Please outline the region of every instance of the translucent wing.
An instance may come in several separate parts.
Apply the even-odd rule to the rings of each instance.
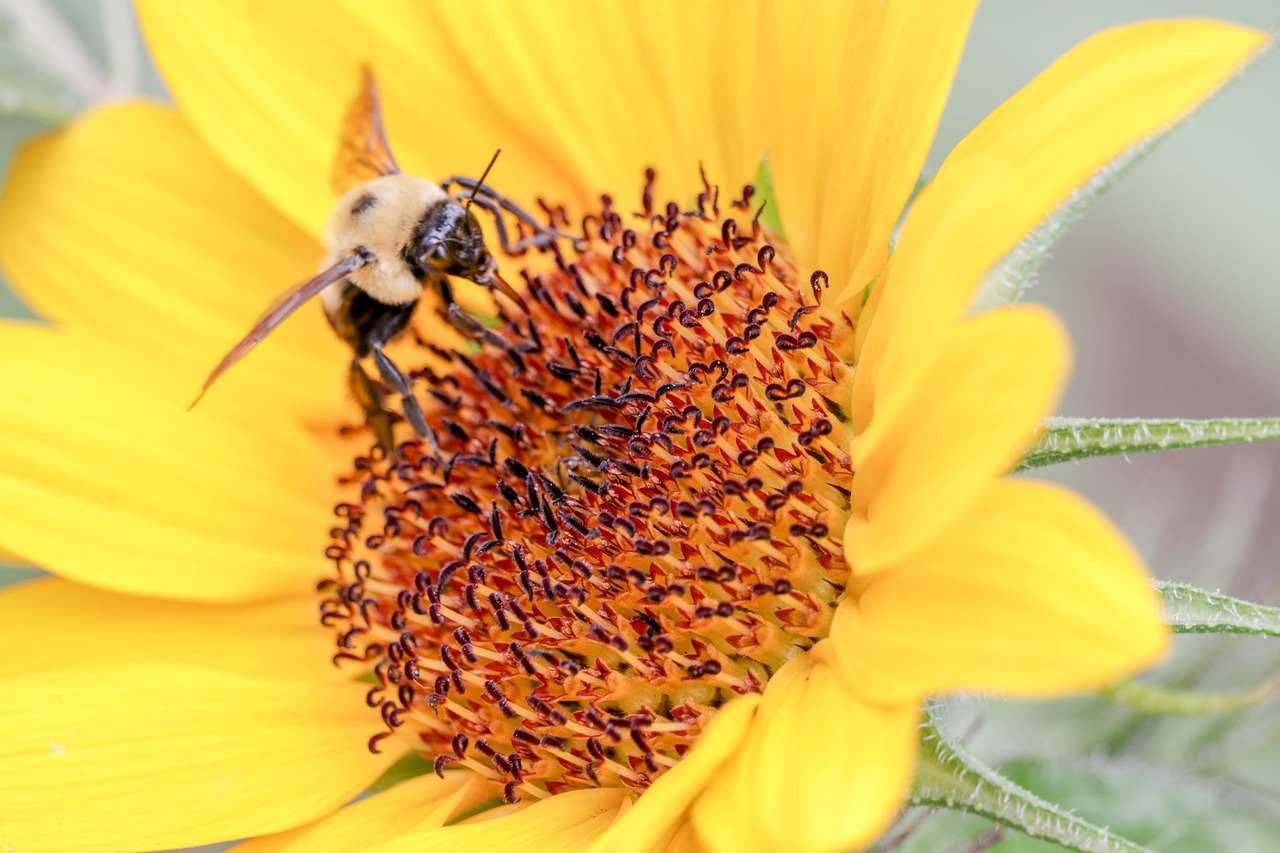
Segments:
[[[189,410],[195,406],[218,378],[248,353],[285,319],[299,307],[330,284],[338,281],[367,262],[365,255],[351,255],[285,294],[262,315],[247,335],[227,353],[206,379],[199,394],[191,404]]]
[[[333,190],[340,195],[363,182],[382,176],[401,173],[388,144],[382,119],[379,91],[371,69],[366,63],[362,70],[362,85],[345,118],[333,167],[331,179]]]

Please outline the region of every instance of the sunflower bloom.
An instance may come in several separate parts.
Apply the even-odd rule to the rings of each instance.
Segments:
[[[1101,684],[1157,661],[1168,642],[1139,557],[1083,499],[1052,486],[1003,478],[1060,396],[1071,356],[1059,321],[1033,306],[964,315],[982,276],[1107,164],[1189,113],[1266,44],[1261,33],[1212,21],[1150,22],[1102,33],[1064,56],[968,135],[913,204],[890,260],[890,236],[917,181],[976,4],[869,1],[798,8],[720,4],[556,7],[395,3],[328,10],[248,3],[138,3],[145,32],[180,108],[133,104],[104,108],[23,151],[0,207],[0,262],[52,328],[8,323],[0,344],[3,431],[0,545],[57,576],[0,592],[10,650],[2,667],[0,842],[18,850],[152,850],[242,838],[258,850],[843,850],[869,845],[892,821],[912,781],[921,700],[958,688],[1046,698]],[[379,74],[392,147],[409,174],[461,172],[505,148],[492,182],[583,239],[540,256],[502,260],[521,275],[527,308],[502,314],[505,346],[465,347],[430,309],[399,353],[433,430],[423,442],[401,425],[394,457],[373,448],[339,380],[344,351],[316,314],[294,317],[189,414],[183,411],[200,379],[277,290],[314,268],[331,204],[326,182],[345,102],[367,60]],[[407,752],[425,756],[436,770],[344,807]],[[762,224],[748,183],[767,154],[785,238]]]

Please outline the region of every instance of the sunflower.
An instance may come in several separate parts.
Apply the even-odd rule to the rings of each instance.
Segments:
[[[179,107],[134,103],[104,107],[24,149],[0,207],[0,262],[49,326],[8,322],[0,341],[2,547],[54,574],[0,593],[7,647],[0,732],[0,839],[10,850],[153,850],[242,838],[256,850],[839,850],[868,845],[895,817],[912,780],[922,699],[959,688],[1048,697],[1101,684],[1158,660],[1168,642],[1140,560],[1118,532],[1081,498],[1052,486],[1003,478],[1059,396],[1071,358],[1061,324],[1034,306],[965,315],[981,277],[1110,163],[1195,109],[1266,44],[1259,32],[1209,21],[1147,22],[1102,33],[1068,53],[972,131],[913,202],[890,257],[892,233],[918,180],[976,3],[716,4],[336,4],[320,13],[299,3],[180,3],[138,2],[147,41]],[[500,316],[506,347],[459,342],[429,309],[401,353],[433,429],[430,443],[401,431],[395,455],[374,447],[339,379],[344,353],[317,313],[293,318],[191,413],[183,411],[206,371],[278,289],[314,268],[332,198],[325,187],[342,113],[366,60],[382,80],[391,144],[409,174],[466,171],[505,149],[492,183],[582,238],[547,255],[503,260],[522,274],[528,306]],[[422,754],[435,769],[348,805],[404,753]],[[767,225],[748,186],[766,161],[781,234]]]

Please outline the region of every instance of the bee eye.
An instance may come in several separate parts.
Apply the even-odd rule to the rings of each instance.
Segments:
[[[442,241],[429,248],[426,254],[426,260],[434,267],[438,269],[442,269],[449,264],[450,259],[448,249]]]

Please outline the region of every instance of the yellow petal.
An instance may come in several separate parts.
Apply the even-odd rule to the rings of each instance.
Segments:
[[[883,833],[901,807],[914,772],[919,714],[914,703],[882,706],[866,703],[844,687],[844,683],[826,659],[825,643],[819,643],[812,652],[790,661],[773,676],[766,689],[763,702],[738,753],[694,805],[693,819],[703,843],[711,851],[792,851],[799,853],[861,849]]]
[[[1152,664],[1166,651],[1168,641],[1159,606],[1140,559],[1121,534],[1100,513],[1076,495],[1043,483],[997,481],[950,532],[899,568],[877,577],[857,600],[840,605],[830,639],[838,645],[847,682],[862,695],[890,702],[955,689],[996,691],[1021,696],[1050,696],[1099,685]]]
[[[835,293],[859,291],[884,265],[891,232],[915,183],[929,149],[976,6],[976,0],[942,3],[918,0],[896,0],[890,3],[789,4],[770,27],[780,45],[803,45],[802,50],[770,50],[762,54],[769,154],[783,225],[802,268],[822,268],[829,274]]]
[[[157,368],[152,358],[110,341],[4,323],[0,339],[0,435],[0,542],[29,561],[66,577],[118,591],[193,600],[232,601],[300,593],[324,571],[327,521],[332,515],[332,466],[302,429],[271,410],[211,405],[184,412],[185,382]]]
[[[854,441],[853,511],[843,539],[847,561],[860,576],[877,571],[900,560],[947,529],[987,487],[992,477],[1004,472],[1021,455],[1042,418],[1056,404],[1069,369],[1069,343],[1060,322],[1044,309],[1027,306],[997,310],[954,326],[946,336],[942,351],[897,422],[882,422],[878,414],[868,430]]]
[[[763,152],[763,143],[749,130],[754,56],[773,43],[768,33],[757,33],[756,12],[727,3],[598,4],[414,3],[406,0],[370,6],[352,3],[327,6],[322,15],[302,2],[186,4],[144,0],[136,5],[156,62],[183,109],[216,150],[294,220],[318,235],[332,204],[326,185],[342,115],[357,86],[359,62],[370,59],[381,83],[389,140],[404,171],[438,180],[450,175],[479,173],[496,148],[503,148],[491,184],[528,203],[537,193],[575,204],[591,202],[602,191],[614,192],[630,206],[637,199],[646,165],[660,169],[663,193],[691,201],[699,186],[698,161],[731,186],[751,178]]]
[[[938,353],[940,332],[964,309],[984,274],[1103,168],[1152,136],[1166,130],[1219,89],[1269,41],[1263,33],[1237,26],[1204,21],[1145,22],[1104,32],[1073,49],[992,114],[948,158],[932,183],[922,192],[905,223],[883,297],[871,323],[863,322],[853,405],[854,426],[861,430],[874,417],[895,418]]]
[[[687,814],[688,806],[720,771],[722,767],[739,749],[760,701],[758,693],[738,697],[718,710],[714,718],[693,749],[645,791],[638,801],[600,837],[592,848],[592,853],[646,853],[667,848],[672,836],[678,833]]]
[[[516,850],[526,853],[573,853],[586,850],[614,821],[624,802],[625,793],[617,787],[573,791],[548,797],[514,813],[478,822],[407,833],[393,841],[371,848],[370,853],[458,853],[509,853]]]
[[[390,840],[407,831],[441,827],[451,817],[458,805],[480,781],[474,774],[453,772],[442,779],[432,774],[407,780],[381,793],[356,802],[319,821],[280,833],[255,838],[233,848],[236,853],[344,853],[355,850],[365,850],[373,845]]]
[[[262,679],[192,666],[103,664],[0,679],[0,776],[5,782],[0,812],[5,844],[13,848],[81,853],[178,848],[278,831],[318,818],[352,798],[382,772],[394,756],[370,754],[365,745],[374,722],[361,697],[362,685]]]
[[[0,589],[0,648],[22,651],[0,656],[0,676],[46,672],[60,667],[108,664],[215,662],[219,669],[253,676],[292,679],[314,671],[318,677],[337,670],[330,666],[334,639],[320,626],[314,598],[301,589],[299,597],[252,605],[220,606],[122,595],[55,578],[44,578]]]
[[[61,327],[104,334],[150,356],[158,366],[186,374],[186,406],[206,375],[278,293],[311,276],[321,255],[318,245],[279,214],[223,164],[175,111],[155,105],[125,104],[94,111],[65,130],[27,144],[15,163],[0,206],[0,261],[10,279],[32,306]],[[342,348],[323,319],[319,306],[308,306],[277,331],[218,388],[217,395],[241,389],[258,393],[275,409],[306,410],[333,405],[345,392]]]

